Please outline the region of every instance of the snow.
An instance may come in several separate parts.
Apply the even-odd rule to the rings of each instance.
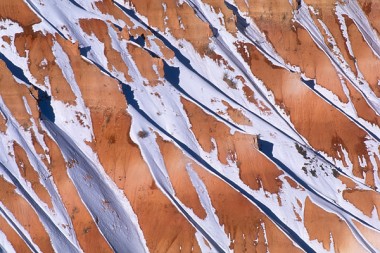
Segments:
[[[0,230],[0,250],[4,251],[2,252],[12,253],[16,253],[15,249],[14,248],[10,242],[8,240],[5,234]]]
[[[334,39],[328,29],[326,25],[320,20],[319,20],[324,30],[327,34],[329,40],[333,47],[333,50],[331,51],[324,41],[324,37],[314,22],[307,8],[306,3],[303,3],[301,7],[294,13],[294,18],[300,25],[306,29],[316,44],[326,55],[330,60],[334,67],[336,68],[337,72],[341,74],[361,93],[368,104],[379,116],[380,114],[380,100],[376,96],[369,86],[366,80],[365,81],[359,73],[357,77],[350,68],[348,64],[342,56],[338,48]]]
[[[205,211],[206,211],[207,215],[204,222],[209,224],[205,225],[213,228],[210,233],[213,238],[217,238],[222,242],[220,242],[223,247],[226,251],[229,251],[230,240],[225,233],[223,227],[221,227],[218,217],[216,216],[216,212],[212,205],[211,200],[208,194],[207,189],[205,185],[191,166],[191,164],[186,165],[186,169],[190,177],[192,183],[196,190],[200,200],[201,204]]]
[[[89,211],[100,231],[114,250],[118,252],[126,251],[131,252],[148,252],[145,240],[138,222],[136,214],[134,213],[128,200],[111,179],[106,174],[98,161],[93,161],[75,144],[73,140],[56,125],[49,121],[43,121],[47,130],[60,147],[67,164],[68,173],[78,191],[79,195]]]
[[[25,0],[43,21],[33,26],[34,31],[53,34],[78,43],[83,50],[82,58],[97,67],[102,73],[119,82],[119,88],[128,99],[128,113],[132,116],[131,139],[137,144],[157,186],[196,230],[195,237],[203,252],[230,252],[231,235],[227,235],[214,208],[206,186],[190,164],[185,168],[207,216],[204,220],[199,217],[179,199],[173,187],[156,139],[156,135],[176,145],[188,157],[204,169],[225,182],[226,186],[236,190],[263,213],[299,247],[307,251],[325,252],[322,243],[311,239],[304,223],[304,204],[307,198],[327,212],[333,213],[344,221],[361,244],[369,250],[375,250],[354,225],[355,220],[376,231],[380,231],[380,224],[375,207],[371,217],[367,217],[356,207],[343,198],[342,192],[348,187],[332,175],[336,169],[341,176],[353,180],[358,190],[371,190],[363,180],[352,175],[353,164],[346,149],[340,147],[342,156],[338,161],[311,147],[305,138],[299,134],[286,113],[276,105],[274,94],[255,76],[234,45],[239,42],[254,45],[273,65],[298,74],[305,80],[312,81],[299,68],[288,63],[278,54],[265,35],[248,15],[240,11],[232,0],[227,0],[226,5],[233,12],[239,23],[239,31],[235,34],[230,34],[225,27],[222,13],[200,0],[190,0],[178,1],[177,5],[187,4],[193,8],[199,18],[210,25],[214,35],[209,42],[209,48],[226,59],[228,63],[216,62],[207,56],[200,56],[191,43],[183,39],[177,40],[168,29],[164,33],[149,25],[149,20],[137,13],[124,12],[132,22],[134,27],[127,27],[126,23],[100,11],[93,0],[59,0],[47,1]],[[51,103],[55,116],[55,121],[42,120],[42,128],[59,146],[67,164],[67,172],[87,209],[96,222],[100,232],[115,251],[148,252],[146,242],[136,214],[126,196],[106,174],[96,154],[87,142],[94,141],[91,116],[83,98],[68,56],[60,44],[54,39],[52,49],[55,61],[75,96],[75,103],[67,104],[53,97]],[[0,148],[7,151],[0,155],[0,173],[7,181],[19,187],[17,193],[32,205],[49,235],[54,248],[58,252],[81,252],[68,215],[48,170],[35,150],[31,138],[31,130],[41,145],[49,162],[48,149],[34,119],[31,117],[32,128],[24,130],[17,122],[0,97],[0,113],[7,121],[7,131],[0,134]],[[262,189],[253,190],[241,180],[235,159],[229,159],[226,166],[219,161],[216,142],[212,139],[215,149],[209,152],[203,150],[192,131],[190,121],[180,99],[185,98],[199,107],[208,115],[229,127],[231,136],[236,132],[260,137],[259,141],[265,148],[259,152],[284,172],[278,179],[283,183],[280,192],[273,194]],[[380,187],[376,159],[380,158],[379,150],[380,128],[359,117],[349,95],[348,85],[353,85],[363,96],[376,113],[380,113],[380,102],[371,89],[356,65],[356,76],[344,58],[327,26],[320,19],[321,33],[311,15],[318,15],[318,11],[302,2],[301,9],[294,11],[295,21],[305,28],[313,40],[332,62],[341,80],[341,84],[349,102],[344,103],[333,93],[314,81],[313,91],[368,134],[365,144],[368,150],[369,160],[359,156],[360,167],[365,167],[372,163],[374,170],[375,186]],[[14,75],[15,80],[29,87],[33,85],[50,94],[50,79],[46,78],[44,84],[38,84],[28,69],[28,56],[20,58],[14,45],[14,35],[24,31],[17,23],[9,20],[0,20],[0,36],[7,35],[11,40],[10,44],[0,39],[3,56],[24,72],[25,78]],[[335,12],[350,55],[354,57],[344,15],[352,19],[373,51],[379,56],[380,44],[377,36],[356,2],[349,0],[345,4],[337,3]],[[12,147],[14,141],[23,147],[35,171],[39,173],[41,183],[52,197],[53,211],[48,208],[19,173]],[[79,25],[79,20],[84,18],[105,20],[114,51],[119,53],[129,73],[123,73],[110,64],[105,54],[105,45],[93,34],[86,34]],[[152,67],[157,74],[160,63],[164,66],[165,77],[158,80],[159,84],[153,87],[143,84],[148,82],[126,49],[129,43],[160,56],[162,61]],[[149,31],[146,40],[150,46],[137,44],[120,37],[111,24],[119,26],[124,29],[141,28]],[[244,126],[237,123],[229,116],[224,101],[252,121],[253,126]],[[243,84],[236,77],[242,75],[253,91],[257,105],[248,101],[242,90]],[[176,55],[173,59],[165,59],[160,48],[154,40],[159,40]],[[27,241],[30,237],[1,204],[2,216],[7,213],[9,223],[14,222]],[[135,11],[131,3],[117,0],[114,5],[122,10]],[[0,232],[0,243],[12,252],[12,248],[5,235]],[[231,89],[223,80],[225,75],[236,82],[236,89]],[[268,242],[265,222],[260,224],[264,234],[265,246]],[[27,114],[32,115],[27,99],[22,97]],[[285,177],[291,177],[300,187],[291,187]],[[270,112],[263,112],[260,104],[270,108]],[[138,137],[141,130],[148,134],[145,138]],[[332,46],[328,47],[322,34]],[[163,3],[162,8],[167,12],[167,6]],[[43,68],[47,59],[40,62]],[[180,29],[185,29],[180,19]],[[38,252],[37,247],[31,242],[32,247]],[[334,241],[331,235],[331,244],[333,249]],[[126,74],[133,80],[127,81]],[[69,224],[63,229],[62,224]]]
[[[31,110],[25,96],[22,97],[25,107],[26,110],[29,115],[32,115]]]
[[[355,24],[361,33],[363,37],[376,56],[380,58],[380,40],[376,31],[372,27],[368,19],[363,11],[360,7],[356,0],[347,0],[343,3],[337,2],[337,12],[347,15]]]
[[[54,248],[62,250],[69,250],[73,252],[81,252],[80,248],[72,229],[71,219],[69,217],[51,177],[49,177],[50,173],[35,150],[31,139],[30,132],[25,132],[19,124],[15,120],[0,96],[0,111],[6,116],[8,129],[5,134],[0,134],[1,138],[0,146],[2,150],[7,151],[0,154],[0,174],[6,177],[5,179],[16,186],[19,193],[37,212],[42,223],[51,236],[52,243]],[[42,202],[36,194],[29,183],[21,176],[17,165],[14,156],[8,156],[7,153],[14,153],[12,145],[14,141],[23,148],[26,153],[30,163],[40,177],[40,182],[46,189],[52,198],[53,210],[49,209],[46,203]],[[62,226],[63,223],[68,226]]]
[[[0,202],[0,214],[9,224],[20,236],[25,242],[28,247],[34,252],[41,252],[41,251],[37,245],[35,244],[31,238],[30,234],[22,226],[10,211],[4,206],[2,202]],[[5,234],[1,231],[0,232],[0,250],[3,249],[7,252],[15,252],[15,249],[7,239]]]
[[[83,141],[92,141],[93,135],[91,118],[89,109],[86,106],[83,100],[81,92],[77,83],[76,82],[73,71],[71,67],[70,62],[68,57],[61,47],[58,42],[54,42],[52,47],[53,53],[56,58],[56,62],[62,71],[63,75],[69,84],[72,90],[76,97],[76,105],[68,105],[54,99],[52,99],[52,106],[55,112],[56,117],[55,121],[64,129],[69,133],[73,139],[80,143]]]

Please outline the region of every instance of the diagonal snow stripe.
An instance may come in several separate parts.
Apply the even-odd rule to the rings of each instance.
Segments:
[[[26,182],[19,178],[22,178],[13,159],[8,159],[1,154],[0,155],[0,159],[7,170],[7,174],[11,174],[12,184],[19,185],[29,194],[23,195],[31,205],[38,205],[41,212],[45,215],[46,221],[44,220],[44,226],[56,227],[63,234],[58,236],[64,236],[72,245],[80,251],[80,247],[77,241],[75,233],[71,230],[72,226],[71,220],[64,205],[56,187],[53,181],[50,177],[50,173],[38,154],[34,148],[28,133],[21,130],[22,129],[9,110],[6,106],[2,98],[0,96],[0,112],[4,115],[7,120],[7,126],[8,126],[6,134],[2,136],[3,141],[0,143],[6,151],[5,141],[16,141],[25,151],[30,163],[38,174],[40,183],[43,185],[51,197],[52,204],[54,209],[53,213],[47,206],[45,202],[44,204]],[[68,225],[63,228],[62,224]]]
[[[307,241],[299,235],[287,224],[279,217],[266,205],[256,198],[250,193],[250,189],[244,185],[243,188],[239,183],[223,174],[212,166],[200,155],[185,144],[169,133],[162,127],[154,121],[143,111],[139,108],[137,102],[129,100],[129,103],[132,108],[141,115],[142,119],[144,119],[154,128],[163,135],[170,139],[177,145],[181,148],[182,151],[207,170],[225,182],[231,187],[242,194],[245,197],[253,204],[256,206],[274,222],[287,236],[303,249],[308,252],[315,252],[315,250],[309,245]],[[127,98],[134,99],[134,95],[130,94]],[[202,234],[205,236],[207,234]]]
[[[286,69],[292,72],[298,71],[298,68],[285,63],[284,59],[277,53],[271,44],[253,21],[251,20],[248,21],[240,12],[238,8],[229,0],[225,0],[224,2],[228,9],[230,9],[237,18],[237,27],[240,32],[249,39],[252,43],[273,65],[281,67]]]
[[[206,169],[221,179],[249,200],[268,216],[280,229],[302,248],[308,251],[312,250],[312,247],[301,237],[285,222],[279,217],[264,203],[256,198],[248,187],[240,182],[233,178],[229,178],[211,165],[200,155],[168,132],[161,126],[154,121],[143,111],[138,107],[138,103],[134,99],[133,91],[129,91],[133,94],[126,95],[129,99],[129,104],[134,109],[154,128],[165,136],[169,138],[193,159]],[[311,186],[279,160],[273,156],[273,144],[272,144],[263,140],[261,145],[265,152],[265,155],[289,175],[298,183],[308,190],[311,197],[323,204],[323,207],[330,211],[335,213],[339,216],[352,218],[373,229],[379,230],[376,225],[372,225],[364,219],[346,210],[335,203],[333,201]],[[353,232],[360,235],[359,231],[354,230]],[[365,245],[367,245],[364,240],[360,241]]]
[[[320,206],[329,211],[334,213],[343,218],[355,236],[362,245],[372,252],[375,252],[373,247],[365,238],[353,223],[351,219],[355,219],[366,226],[374,230],[379,232],[380,229],[366,221],[355,215],[349,212],[334,202],[325,197],[321,192],[309,185],[299,177],[289,168],[273,155],[273,144],[267,141],[263,141],[259,141],[260,151],[277,166],[280,168],[294,180],[307,190],[308,190],[310,197]]]
[[[148,252],[145,240],[136,216],[128,200],[123,193],[107,175],[102,169],[100,164],[96,164],[87,157],[82,151],[67,134],[52,122],[44,120],[43,123],[52,137],[57,143],[68,165],[68,173],[84,203],[95,221],[100,231],[113,249],[117,252]]]
[[[360,118],[356,113],[346,109],[347,105],[343,104],[339,100],[334,98],[333,94],[315,83],[312,86],[307,83],[306,79],[301,78],[302,81],[314,92],[328,103],[335,107],[338,110],[346,117],[352,121],[359,127],[368,133],[373,138],[380,142],[380,128]],[[260,41],[259,45],[266,45],[265,49],[260,47],[258,48],[267,59],[271,61],[271,57],[275,57],[280,62],[284,62],[281,56],[277,54],[277,53],[271,44],[266,40],[265,36],[260,31],[258,27],[254,24],[252,20],[247,21],[247,19],[243,17],[237,7],[227,1],[225,1],[226,6],[233,11],[237,18],[238,28],[241,32],[253,42]],[[362,182],[358,182],[357,178],[347,174],[327,160],[323,153],[322,155],[307,143],[301,141],[306,147],[314,152],[328,163],[332,165],[343,174],[359,184],[363,184]],[[244,68],[239,65],[239,61],[236,56],[231,58],[231,53],[226,52],[225,58],[227,57],[240,68]],[[300,72],[297,67],[290,67],[284,64],[278,65],[291,72]],[[223,51],[230,49],[224,44],[222,44],[223,40],[217,39],[222,36],[218,36],[216,40]],[[302,137],[291,124],[289,126],[291,127],[295,134],[298,134],[302,141]],[[260,87],[255,87],[260,93]],[[251,32],[247,32],[248,28]],[[256,47],[258,46],[254,43],[253,43]],[[246,74],[243,69],[242,72]]]
[[[307,5],[304,2],[299,9],[295,11],[294,16],[295,20],[307,31],[315,43],[326,55],[338,72],[348,79],[350,82],[362,95],[368,104],[374,111],[378,115],[380,115],[380,99],[375,96],[374,92],[370,88],[368,84],[365,80],[359,80],[352,71],[345,60],[339,58],[333,54],[325,43],[324,38],[310,15]]]
[[[376,32],[372,27],[367,18],[365,14],[358,4],[356,0],[346,0],[342,2],[337,1],[337,11],[340,11],[347,15],[356,25],[358,29],[369,46],[377,57],[380,58],[380,40]]]
[[[153,133],[151,133],[143,139],[138,137],[138,132],[142,127],[141,123],[145,123],[146,120],[143,117],[134,107],[130,107],[128,110],[132,116],[131,139],[139,146],[142,155],[149,168],[157,186],[162,191],[178,210],[190,223],[196,230],[200,232],[205,239],[219,252],[230,252],[229,247],[230,242],[218,223],[210,222],[207,219],[203,220],[198,217],[192,210],[187,207],[175,196],[175,192],[172,186],[161,154]]]
[[[53,206],[57,216],[60,216],[64,223],[72,227],[71,220],[65,208],[56,186],[50,176],[51,175],[48,169],[42,161],[40,156],[37,153],[27,133],[22,131],[20,126],[7,107],[0,96],[0,111],[6,118],[8,122],[7,136],[18,143],[23,149],[26,153],[30,163],[38,174],[40,178],[40,182],[45,188],[48,192],[51,197]],[[68,233],[68,234],[74,242],[76,239],[74,234]]]
[[[8,240],[6,235],[0,230],[0,252],[5,253],[16,253],[16,252],[12,244]]]
[[[0,161],[0,173],[4,175],[15,185],[17,189],[24,198],[32,207],[38,215],[42,223],[47,230],[47,231],[50,236],[53,247],[56,251],[61,252],[83,252],[78,245],[69,238],[67,236],[62,230],[61,226],[58,225],[53,222],[53,219],[50,214],[46,212],[28,191],[18,180],[4,164]]]
[[[34,243],[29,234],[24,228],[17,220],[9,210],[0,202],[0,214],[16,232],[34,253],[38,253],[41,252],[41,251],[38,246]],[[12,249],[8,249],[14,251],[13,247]],[[0,252],[2,252],[1,249],[0,247]],[[0,238],[0,241],[1,243],[1,239]],[[0,237],[1,238],[1,234]]]

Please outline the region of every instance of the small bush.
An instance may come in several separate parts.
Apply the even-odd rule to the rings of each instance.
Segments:
[[[336,179],[337,178],[339,177],[339,173],[337,169],[333,169],[332,172],[333,170],[333,175]]]
[[[148,136],[148,132],[143,130],[142,130],[138,132],[138,136],[141,138],[146,138]]]
[[[307,156],[307,151],[303,149],[303,147],[297,143],[296,144],[296,148],[299,154],[300,154],[306,159],[310,158],[308,157]]]
[[[108,144],[114,144],[116,141],[115,135],[110,135],[112,136],[109,136],[108,140]]]
[[[227,76],[229,75],[225,74],[224,73],[223,79],[227,84],[230,88],[235,89],[237,89],[237,86],[234,80]]]
[[[91,230],[91,227],[86,227],[83,229],[83,233],[86,234]]]

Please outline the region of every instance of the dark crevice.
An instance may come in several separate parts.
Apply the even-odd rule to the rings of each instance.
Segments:
[[[4,61],[7,67],[12,74],[12,75],[26,84],[30,86],[31,85],[32,85],[28,79],[25,75],[23,70],[19,67],[14,64],[13,63],[13,62],[8,59],[5,55],[0,52],[0,59]]]
[[[369,134],[370,136],[380,143],[380,139],[376,134],[366,127],[356,119],[351,116],[345,112],[340,108],[337,106],[325,96],[317,90],[315,89],[316,83],[314,79],[307,80],[303,78],[301,78],[301,81],[304,83],[314,92],[329,104],[348,118],[359,127]]]
[[[9,224],[22,239],[32,252],[37,253],[39,252],[34,246],[32,241],[29,240],[28,236],[26,236],[23,232],[15,223],[9,216],[1,207],[0,209],[0,213]],[[7,253],[7,252],[0,244],[0,253]],[[13,246],[15,246],[14,244]]]
[[[44,209],[40,206],[23,186],[19,181],[1,161],[0,166],[2,170],[5,174],[11,181],[17,189],[19,193],[30,205],[38,214],[42,220],[40,221],[45,220],[44,227],[49,227],[55,231],[55,235],[53,236],[58,236],[58,240],[66,242],[66,249],[72,252],[79,252],[78,248],[69,240],[58,225],[54,223]],[[27,242],[29,247],[28,239],[23,236],[21,237]]]
[[[183,96],[187,97],[213,116],[227,124],[229,126],[238,130],[242,132],[246,132],[238,126],[225,119],[203,104],[193,97],[180,86],[179,83],[180,82],[179,75],[180,71],[178,67],[173,67],[168,65],[165,60],[162,60],[164,64],[164,76],[167,81],[172,84],[172,86],[178,90]]]
[[[26,1],[37,14],[40,17],[48,23],[60,36],[66,40],[68,40],[68,38],[60,31],[47,19],[40,13],[38,9],[30,0],[26,0]]]
[[[309,88],[315,91],[314,88],[315,90],[315,80],[311,79],[307,80],[309,79],[305,79],[301,77],[301,81],[306,84]]]
[[[118,30],[120,33],[122,31],[122,27],[114,23],[112,23],[114,27],[115,26]]]
[[[146,35],[142,34],[139,36],[133,37],[135,36],[130,35],[129,40],[136,43],[137,44],[143,48],[145,47],[145,36]]]
[[[221,116],[214,112],[206,106],[201,103],[194,98],[183,89],[179,84],[180,80],[179,81],[179,76],[180,72],[178,67],[173,67],[168,65],[165,60],[162,59],[164,66],[164,78],[177,89],[180,93],[194,101],[197,104],[202,107],[202,108],[216,117],[220,120],[224,122],[231,127],[236,129],[244,133],[244,130],[238,126],[221,117]],[[91,50],[91,47],[79,47],[80,54],[96,66],[103,72],[107,75],[124,85],[128,85],[123,83],[119,79],[112,75],[109,71],[99,64],[88,58],[88,54]],[[153,52],[143,46],[142,49],[146,50],[149,54],[156,58],[161,58]]]
[[[378,231],[375,227],[363,220],[351,213],[344,209],[340,206],[335,203],[330,201],[318,192],[316,191],[310,186],[288,167],[274,156],[273,154],[273,150],[274,144],[268,141],[260,139],[258,139],[258,142],[259,150],[266,156],[276,165],[280,168],[299,184],[304,188],[317,197],[322,201],[326,203],[334,206],[344,213],[355,219],[365,225],[369,227]]]
[[[266,53],[266,52],[261,45],[261,43],[260,42],[253,39],[246,33],[246,29],[249,28],[250,25],[249,24],[244,17],[241,16],[237,7],[231,4],[226,1],[224,1],[225,4],[227,8],[231,10],[235,16],[237,20],[236,23],[236,25],[239,31],[260,51],[268,58],[275,62],[276,62],[281,66],[282,64],[276,59],[269,54]],[[292,70],[289,71],[293,72]]]
[[[236,6],[232,5],[226,1],[225,2],[226,6],[233,12],[237,19],[237,26],[240,32],[245,35],[245,37],[249,39],[258,50],[269,59],[271,59],[276,62],[279,62],[269,54],[268,55],[265,51],[257,41],[255,41],[248,36],[245,31],[249,26],[248,22],[239,13],[239,11]],[[334,167],[344,175],[351,179],[360,185],[364,184],[358,181],[342,171],[342,170],[331,163],[316,150],[311,147],[308,143],[304,142],[301,145],[305,147],[311,151],[328,164]],[[341,112],[355,122],[366,131],[374,138],[380,142],[380,139],[372,132],[366,128],[360,123],[345,113],[340,109],[335,106],[334,104],[330,103],[332,105]],[[309,87],[320,96],[327,101],[329,100],[315,89],[315,82],[310,81],[306,81],[303,77],[301,80]],[[274,111],[281,117],[282,117],[275,107],[270,103],[269,103]],[[277,127],[272,125],[275,128],[284,134],[292,139],[290,136],[281,130],[277,129]],[[293,131],[302,139],[301,135],[294,129]],[[294,128],[285,120],[286,124],[292,129]],[[259,94],[263,95],[259,89],[258,88]],[[294,71],[288,70],[292,72]],[[255,83],[251,81],[253,84]],[[269,124],[271,123],[266,122]]]
[[[303,249],[307,252],[315,252],[301,237],[290,228],[279,218],[273,213],[273,211],[264,204],[255,198],[233,181],[227,177],[216,170],[201,157],[201,156],[191,149],[185,144],[169,133],[152,119],[142,110],[139,108],[138,103],[134,97],[134,93],[131,88],[127,85],[122,85],[122,89],[125,96],[127,100],[129,105],[131,106],[153,126],[157,129],[162,133],[170,138],[183,150],[191,157],[200,164],[206,169],[224,181],[234,189],[239,192],[262,210],[262,212],[268,216],[276,225],[280,227],[282,231],[288,235],[293,240]],[[201,233],[207,238],[207,233],[205,234],[200,230]]]
[[[72,4],[79,8],[83,10],[86,10],[74,0],[69,0]]]
[[[230,9],[232,11],[236,18],[236,25],[239,31],[245,31],[246,28],[249,27],[249,24],[244,17],[242,17],[239,13],[239,11],[237,7],[231,4],[226,1],[224,1],[224,2],[228,9]]]
[[[43,119],[48,120],[52,122],[55,122],[55,116],[53,108],[51,105],[51,96],[48,95],[46,91],[40,90],[42,89],[37,88],[38,90],[38,105],[41,115],[39,116]]]
[[[83,46],[85,47],[80,46],[79,48],[80,54],[81,55],[87,58],[88,58],[88,54],[91,50],[91,46]]]
[[[38,97],[34,97],[36,96],[31,92],[32,97],[37,100],[37,103],[39,108],[40,114],[40,118],[49,120],[53,122],[55,121],[55,116],[54,111],[51,105],[51,98],[46,91],[44,91],[35,85],[31,83],[27,77],[25,75],[23,70],[19,67],[11,62],[4,54],[0,53],[0,60],[4,61],[8,69],[12,74],[13,76],[24,83],[30,88],[38,92]]]
[[[130,10],[116,2],[114,2],[115,5],[119,7],[122,11],[132,18],[134,19],[147,29],[155,36],[163,42],[166,47],[173,51],[177,60],[188,69],[208,84],[218,92],[224,96],[226,98],[227,98],[247,111],[252,112],[247,108],[234,99],[232,98],[218,87],[209,80],[202,75],[196,70],[192,67],[190,60],[180,52],[180,50],[175,47],[171,42],[158,32],[153,29],[144,23],[136,14],[133,10]]]

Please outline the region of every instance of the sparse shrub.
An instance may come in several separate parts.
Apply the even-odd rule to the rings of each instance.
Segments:
[[[138,132],[138,136],[141,138],[146,138],[148,136],[148,132],[143,130],[142,130]]]
[[[115,135],[110,135],[112,136],[109,136],[108,140],[108,144],[114,144],[116,141]]]
[[[86,234],[90,231],[91,227],[86,227],[83,229],[83,233]]]
[[[111,116],[111,114],[106,114],[105,117],[105,121],[106,125],[110,122]]]
[[[332,172],[333,172],[333,176],[336,178],[340,177],[339,176],[339,173],[337,169],[333,169]]]
[[[223,79],[227,84],[230,88],[234,89],[238,89],[237,88],[236,82],[232,79],[225,73],[223,77]]]
[[[214,52],[214,51],[210,46],[209,44],[204,44],[201,48],[201,52],[206,55],[209,56],[213,54]]]
[[[296,148],[299,154],[300,154],[306,159],[308,159],[306,150],[304,150],[302,146],[297,143],[296,144]]]

